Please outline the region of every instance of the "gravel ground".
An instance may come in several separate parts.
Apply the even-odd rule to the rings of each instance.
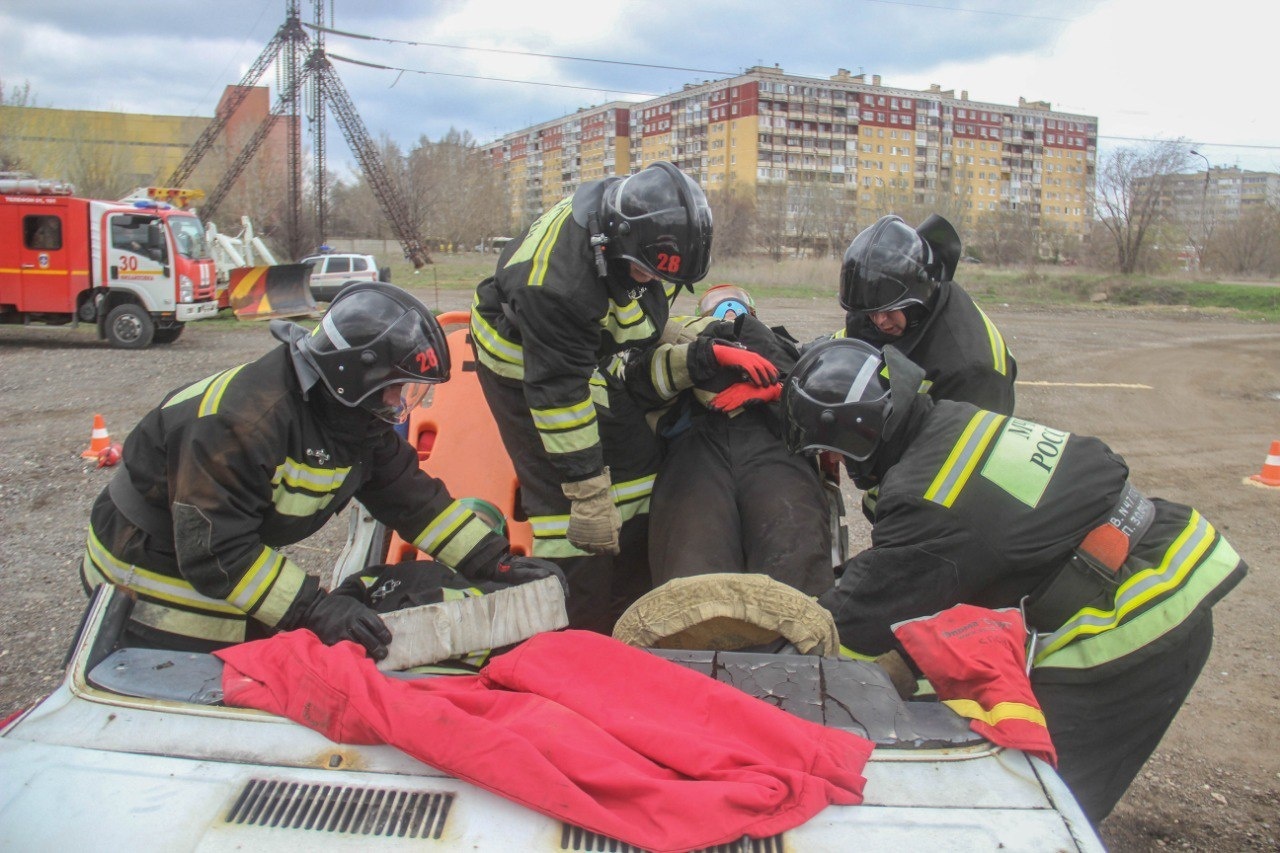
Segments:
[[[1276,615],[1280,610],[1280,490],[1251,487],[1241,480],[1259,470],[1271,441],[1280,439],[1280,329],[1223,316],[1170,311],[1014,311],[995,304],[987,310],[1005,334],[1019,361],[1018,414],[1033,420],[1104,438],[1130,462],[1135,482],[1144,492],[1192,504],[1220,528],[1252,567],[1248,579],[1215,610],[1217,635],[1212,658],[1160,748],[1100,832],[1112,850],[1280,850],[1280,683],[1276,677]],[[94,413],[102,414],[113,439],[119,441],[167,390],[260,355],[274,344],[262,324],[192,326],[178,342],[138,352],[110,350],[85,329],[0,326],[0,718],[41,698],[62,676],[62,662],[85,602],[76,573],[89,507],[112,473],[78,456],[87,445]],[[832,306],[811,300],[761,299],[760,315],[806,340],[839,324]],[[287,550],[301,565],[315,572],[335,558],[347,526],[339,518],[314,538]],[[431,306],[452,311],[469,307],[469,292],[422,293]],[[865,541],[865,524],[852,519],[854,547]],[[1107,383],[1147,387],[1101,387]]]

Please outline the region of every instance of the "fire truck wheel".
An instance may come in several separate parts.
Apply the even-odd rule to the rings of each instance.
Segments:
[[[182,325],[177,325],[166,328],[156,328],[154,336],[154,344],[167,344],[178,340],[186,325]]]
[[[128,349],[140,349],[149,346],[152,342],[155,330],[154,323],[148,313],[139,305],[128,303],[117,306],[111,310],[106,319],[104,332],[107,340],[114,347]]]

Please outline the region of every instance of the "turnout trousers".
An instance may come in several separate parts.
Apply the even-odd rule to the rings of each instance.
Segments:
[[[592,555],[572,545],[565,536],[571,506],[561,489],[563,476],[550,459],[535,428],[521,382],[500,377],[480,362],[477,366],[479,381],[519,480],[521,506],[533,529],[533,555],[554,561],[565,572],[570,588],[567,604],[569,626],[609,634],[619,616],[632,602],[652,588],[648,556],[648,530],[650,499],[659,457],[657,440],[645,422],[644,415],[620,384],[601,384],[599,376],[592,382],[604,464],[610,467],[613,497],[623,522],[619,537],[619,555]]]
[[[1063,670],[1050,667],[1032,670],[1031,682],[1059,757],[1058,771],[1091,821],[1097,824],[1109,814],[1153,752],[1189,694],[1211,651],[1213,635],[1212,612],[1206,607],[1157,642],[1157,648],[1146,647],[1130,664],[1125,657],[1101,668],[1101,672]]]
[[[692,426],[668,445],[653,491],[649,536],[651,567],[655,586],[675,578],[718,572],[760,573],[814,596],[829,590],[834,581],[830,519],[826,494],[812,459],[790,453],[767,421],[773,415],[764,409],[748,409],[733,417],[713,413],[696,419]]]

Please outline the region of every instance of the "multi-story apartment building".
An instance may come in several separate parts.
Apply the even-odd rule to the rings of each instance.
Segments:
[[[864,224],[886,212],[917,213],[935,209],[962,225],[999,212],[1023,214],[1035,226],[1053,226],[1065,233],[1082,237],[1091,218],[1097,147],[1097,117],[1055,112],[1046,102],[1020,100],[1017,106],[978,102],[935,85],[923,91],[882,86],[880,77],[841,71],[827,79],[789,75],[776,67],[754,67],[737,77],[685,86],[677,92],[639,103],[610,103],[512,133],[486,146],[511,192],[513,227],[523,226],[582,181],[608,174],[628,174],[659,158],[671,161],[697,179],[708,192],[750,193],[759,203],[783,204],[786,230],[793,235],[811,234],[815,211]],[[606,139],[612,158],[587,160],[584,133],[587,120],[604,114],[611,133]]]
[[[612,102],[602,106],[583,109],[570,116],[542,123],[504,137],[484,147],[495,168],[502,170],[509,193],[512,222],[526,224],[585,182],[612,175],[631,173],[631,103]]]
[[[1250,171],[1232,167],[1212,167],[1208,171],[1170,176],[1161,204],[1169,212],[1184,221],[1193,222],[1202,220],[1209,224],[1235,221],[1252,210],[1267,206],[1280,207],[1280,173]]]

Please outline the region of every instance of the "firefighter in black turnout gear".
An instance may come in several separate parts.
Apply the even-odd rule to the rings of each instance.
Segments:
[[[856,236],[845,253],[841,271],[840,304],[847,311],[845,329],[836,336],[862,340],[880,346],[891,343],[926,372],[926,389],[933,399],[959,400],[1004,414],[1013,414],[1016,363],[996,326],[953,279],[962,250],[959,236],[950,222],[935,214],[914,230],[898,216],[885,216]]]
[[[559,573],[555,566],[508,555],[506,541],[449,494],[444,484],[420,471],[416,454],[394,429],[424,397],[432,384],[448,380],[451,365],[444,336],[432,313],[406,292],[378,281],[344,288],[313,332],[286,321],[273,321],[271,331],[283,343],[262,357],[174,391],[142,419],[125,441],[123,466],[94,503],[81,571],[87,592],[102,583],[116,583],[137,593],[126,638],[134,643],[201,652],[295,628],[310,628],[326,643],[354,639],[378,658],[392,637],[376,613],[354,598],[325,592],[313,578],[276,549],[309,537],[355,498],[378,519],[442,563],[475,580],[525,581]]]
[[[785,376],[798,358],[796,342],[783,328],[771,329],[757,318],[751,294],[731,284],[708,288],[699,303],[700,317],[672,317],[659,344],[628,359],[624,371],[629,389],[650,411],[650,420],[663,445],[663,457],[654,486],[649,529],[650,566],[655,587],[675,578],[726,572],[766,574],[809,595],[818,595],[831,588],[834,578],[826,492],[813,460],[789,453],[782,441],[778,378]],[[722,367],[712,354],[716,347],[745,347],[741,356],[758,355],[751,368],[758,384],[744,378],[743,367]]]
[[[890,345],[880,352],[861,341],[835,340],[813,346],[795,367],[783,391],[788,446],[795,452],[837,451],[859,487],[880,486],[869,548],[848,561],[837,587],[819,599],[835,616],[843,646],[868,657],[898,649],[890,626],[964,603],[990,608],[1022,607],[1031,635],[1032,686],[1058,753],[1060,772],[1093,822],[1105,818],[1156,746],[1189,692],[1209,654],[1213,632],[1211,607],[1241,580],[1248,568],[1228,542],[1194,508],[1145,496],[1130,485],[1125,461],[1102,441],[921,393],[924,372]]]
[[[659,337],[678,289],[703,279],[709,265],[712,234],[711,213],[700,186],[670,163],[659,161],[626,178],[615,177],[589,182],[546,212],[503,250],[495,274],[478,285],[470,323],[480,382],[520,481],[522,504],[533,528],[533,555],[556,561],[565,571],[570,584],[569,625],[608,633],[624,608],[650,587],[646,546],[648,506],[658,459],[656,440],[644,423],[643,413],[611,372],[618,354],[629,348],[647,346]]]

